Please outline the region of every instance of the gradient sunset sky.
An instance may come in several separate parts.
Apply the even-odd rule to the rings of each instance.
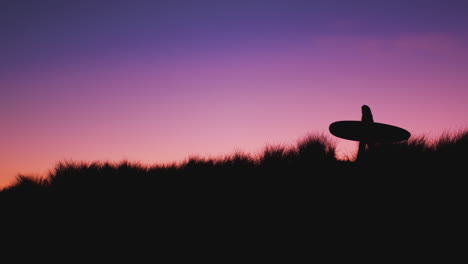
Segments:
[[[42,176],[60,161],[138,161],[148,165],[181,161],[190,156],[216,157],[240,151],[257,154],[268,144],[282,144],[290,146],[308,134],[324,134],[336,140],[338,155],[354,155],[357,147],[356,142],[335,138],[328,132],[329,123],[340,120],[361,120],[361,105],[366,104],[371,107],[376,122],[388,123],[405,128],[415,136],[437,137],[446,132],[468,128],[468,1],[444,0],[340,1],[336,0],[232,1],[177,0],[129,1],[6,0],[0,4],[0,187],[11,183],[18,174]]]

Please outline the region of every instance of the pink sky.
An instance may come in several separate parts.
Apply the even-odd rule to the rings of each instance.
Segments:
[[[61,3],[26,0],[21,2],[11,1],[2,6],[0,32],[4,40],[0,44],[0,186],[10,185],[18,174],[43,176],[60,161],[137,161],[148,165],[182,161],[192,155],[214,158],[240,151],[254,155],[270,144],[292,145],[309,134],[324,134],[335,140],[339,157],[355,155],[357,143],[332,137],[328,130],[329,123],[341,120],[360,120],[362,104],[371,106],[375,121],[403,127],[416,136],[435,138],[446,132],[454,132],[468,127],[468,21],[465,2],[432,1],[343,1],[338,0],[316,1],[196,1],[114,1],[112,6],[100,0]]]
[[[207,57],[173,58],[163,63],[156,61],[121,61],[117,63],[103,61],[95,66],[77,64],[60,69],[38,69],[2,81],[2,85],[23,91],[25,87],[36,87],[31,93],[17,95],[17,100],[4,101],[1,119],[3,125],[0,174],[0,186],[10,183],[17,174],[42,175],[60,161],[69,160],[84,161],[118,161],[124,159],[152,164],[180,161],[192,155],[216,157],[233,153],[238,150],[253,154],[259,153],[267,144],[294,145],[296,141],[310,133],[323,133],[335,139],[340,156],[354,154],[356,143],[332,137],[328,132],[328,124],[340,120],[360,120],[360,105],[367,104],[372,108],[375,121],[397,125],[407,129],[414,135],[438,136],[442,133],[467,127],[468,97],[467,54],[462,44],[444,36],[407,36],[388,40],[361,38],[323,38],[282,50]],[[340,43],[344,41],[348,44],[344,48]]]

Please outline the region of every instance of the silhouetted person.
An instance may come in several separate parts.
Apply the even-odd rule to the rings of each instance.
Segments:
[[[373,116],[370,107],[366,105],[363,105],[361,108],[362,112],[362,116],[361,121],[362,122],[365,124],[370,124],[374,123]],[[362,141],[360,141],[359,146],[359,148],[357,157],[358,161],[362,156],[366,149],[366,145],[368,148],[372,146],[372,142]]]

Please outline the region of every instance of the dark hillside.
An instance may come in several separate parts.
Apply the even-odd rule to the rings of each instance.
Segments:
[[[269,146],[257,157],[236,153],[228,157],[213,159],[194,157],[180,163],[150,166],[129,162],[59,163],[46,179],[19,176],[16,183],[0,192],[5,231],[13,230],[17,237],[53,237],[61,243],[83,241],[98,248],[103,244],[119,246],[144,239],[162,245],[159,249],[175,250],[179,248],[190,249],[208,247],[210,252],[237,252],[238,247],[256,249],[270,247],[291,248],[302,253],[307,252],[305,240],[317,243],[316,249],[332,250],[329,245],[341,244],[348,249],[365,243],[367,251],[383,252],[382,243],[407,248],[424,247],[442,244],[452,247],[451,234],[457,234],[462,225],[466,198],[468,131],[452,137],[445,137],[432,144],[421,137],[394,144],[377,145],[358,162],[336,160],[333,145],[327,137],[313,136],[306,138],[295,147]]]

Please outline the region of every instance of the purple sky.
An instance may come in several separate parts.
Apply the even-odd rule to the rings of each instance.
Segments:
[[[360,106],[367,103],[373,111],[375,121],[397,125],[406,128],[414,135],[438,136],[442,133],[467,128],[468,70],[468,1],[255,1],[46,1],[3,1],[0,5],[0,186],[10,183],[18,173],[41,175],[61,160],[101,160],[118,161],[124,158],[149,164],[180,161],[191,155],[218,156],[240,150],[255,154],[268,144],[291,145],[311,132],[328,134],[328,124],[340,120],[360,120]],[[354,155],[356,143],[335,138],[340,155]]]

